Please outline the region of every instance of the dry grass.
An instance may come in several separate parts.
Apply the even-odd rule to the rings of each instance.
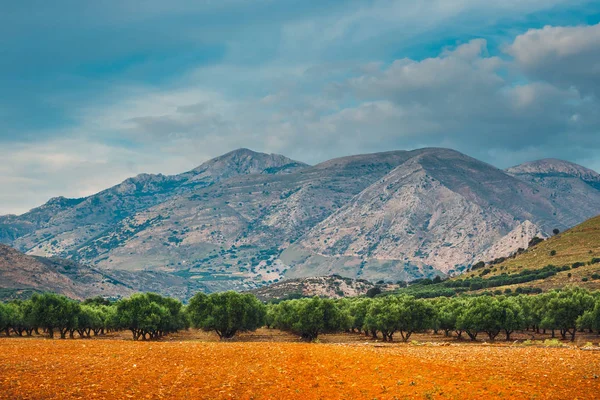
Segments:
[[[525,269],[536,270],[548,265],[562,266],[566,265],[570,266],[577,262],[589,263],[593,258],[600,258],[600,215],[556,236],[552,237],[513,259],[509,259],[503,263],[485,267],[491,269],[491,273],[483,277],[487,278],[504,273],[515,274]],[[600,264],[586,265],[579,268],[561,272],[549,278],[539,281],[530,282],[518,285],[503,286],[502,289],[510,288],[514,289],[520,286],[540,287],[545,290],[564,287],[569,284],[573,284],[593,290],[600,289],[600,280],[591,280],[591,274],[600,273]],[[481,269],[461,275],[460,278],[479,276]],[[583,282],[581,278],[588,278],[588,282]],[[556,255],[551,255],[554,250]],[[571,277],[567,276],[570,272]]]

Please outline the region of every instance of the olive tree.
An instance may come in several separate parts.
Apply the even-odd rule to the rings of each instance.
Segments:
[[[191,299],[187,308],[187,312],[193,325],[198,328],[208,331],[215,331],[220,339],[228,339],[234,337],[236,333],[246,331],[252,331],[264,325],[266,314],[266,306],[262,303],[252,294],[242,294],[231,291],[211,294],[198,293]]]
[[[132,332],[133,338],[135,340],[157,339],[168,333],[176,331],[185,326],[184,317],[181,303],[176,300],[167,298],[154,294],[146,293],[148,294],[135,294],[128,298],[121,300],[117,303],[116,316],[119,326]]]
[[[324,333],[330,333],[342,331],[349,329],[352,324],[352,319],[346,310],[342,310],[333,300],[314,297],[309,299],[302,299],[285,301],[278,304],[275,308],[275,318],[274,325],[280,329],[290,331],[300,335],[304,340],[311,341],[317,339],[318,335]]]
[[[71,329],[76,328],[78,314],[81,312],[80,304],[73,300],[61,295],[50,293],[34,294],[31,299],[32,303],[32,315],[37,325],[46,330],[50,338],[53,338],[55,330],[59,331],[61,339],[66,338],[66,333]]]

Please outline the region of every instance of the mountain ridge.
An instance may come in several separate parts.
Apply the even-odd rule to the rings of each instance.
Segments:
[[[0,240],[32,255],[66,257],[102,270],[125,274],[149,271],[171,274],[209,291],[230,288],[248,290],[287,278],[337,274],[354,278],[405,280],[459,273],[481,259],[505,256],[521,247],[535,235],[549,235],[554,228],[563,230],[600,213],[600,189],[590,184],[594,172],[567,162],[542,160],[502,170],[451,149],[425,148],[340,157],[311,166],[276,154],[258,153],[248,149],[238,149],[207,161],[190,171],[177,175],[141,174],[95,195],[81,199],[56,198],[24,215],[0,217]],[[531,171],[551,171],[542,176]]]

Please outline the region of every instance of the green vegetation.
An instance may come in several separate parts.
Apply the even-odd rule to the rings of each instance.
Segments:
[[[271,306],[269,313],[273,327],[298,334],[304,339],[311,341],[317,339],[318,334],[345,331],[351,327],[351,319],[349,313],[342,307],[340,307],[340,303],[330,299],[322,299],[318,297],[314,297],[309,299],[300,299],[284,301]]]
[[[190,300],[190,304],[187,308],[187,313],[193,325],[198,328],[209,331],[215,331],[221,339],[228,339],[233,337],[238,332],[249,331],[257,329],[265,324],[266,308],[254,295],[248,294],[241,294],[231,291],[230,292],[218,293],[207,295],[203,293],[198,293]]]
[[[503,295],[490,295],[419,298],[406,294],[348,298],[335,300],[316,297],[288,300],[265,305],[253,295],[228,292],[207,295],[198,292],[186,308],[177,300],[150,293],[140,294],[112,303],[100,298],[89,299],[81,303],[56,294],[37,294],[27,301],[17,300],[0,304],[0,333],[20,335],[44,334],[52,338],[57,333],[64,339],[77,333],[81,338],[116,330],[130,330],[134,340],[152,340],[191,326],[217,333],[221,339],[231,338],[239,332],[252,331],[264,325],[294,333],[308,341],[315,341],[322,333],[357,332],[392,342],[397,332],[406,343],[414,332],[434,331],[450,336],[453,331],[460,340],[464,335],[475,341],[481,334],[492,340],[502,333],[508,342],[515,331],[530,330],[534,331],[551,330],[553,339],[557,333],[564,340],[574,340],[578,330],[586,329],[600,331],[600,292],[591,292],[582,288],[567,288],[536,295],[510,293]],[[430,282],[429,286],[445,284]]]
[[[490,275],[499,275],[503,273],[517,273],[523,270],[536,270],[545,265],[566,265],[582,267],[589,270],[594,263],[600,262],[600,216],[588,220],[566,231],[558,234],[546,240],[535,238],[531,242],[527,250],[517,252],[516,256],[506,258],[493,265],[495,271],[491,271]],[[471,272],[466,274],[470,277],[477,276],[480,268],[486,268],[478,263],[471,268]]]

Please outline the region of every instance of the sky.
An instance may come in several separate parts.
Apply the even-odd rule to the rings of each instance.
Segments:
[[[600,172],[600,1],[570,0],[345,0],[145,0],[52,1],[24,0],[1,4],[0,22],[0,214],[23,213],[55,196],[78,197],[90,195],[142,172],[172,174],[187,171],[214,157],[240,147],[271,153],[278,153],[310,164],[345,155],[426,147],[450,147],[501,168],[537,159],[552,157],[570,160]]]

